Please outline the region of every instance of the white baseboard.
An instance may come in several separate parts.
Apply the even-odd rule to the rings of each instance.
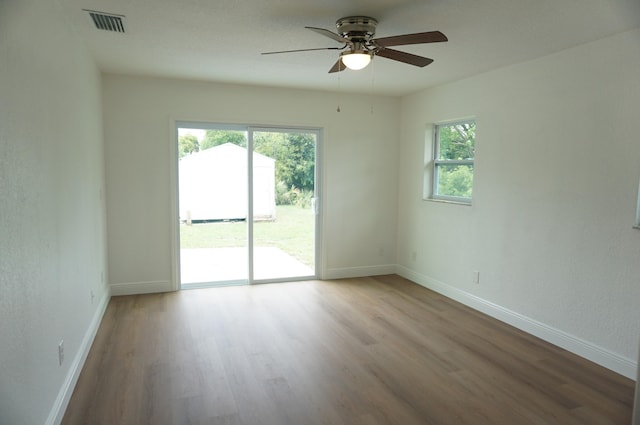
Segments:
[[[337,268],[326,270],[322,277],[322,278],[327,280],[331,279],[352,278],[357,277],[376,276],[388,274],[394,274],[396,271],[396,266],[391,264],[392,265],[383,265],[359,267]]]
[[[154,293],[175,291],[170,281],[152,281],[150,282],[138,282],[124,283],[110,284],[111,294],[113,296],[130,295]]]
[[[47,419],[44,425],[59,425],[62,421],[65,412],[93,342],[109,302],[110,296],[108,292],[105,292],[82,341],[76,356],[75,356],[53,406]]]
[[[637,370],[636,384],[635,389],[634,404],[632,420],[632,425],[640,425],[640,367],[638,367]],[[640,364],[640,343],[639,345],[638,361]]]
[[[416,272],[403,266],[397,265],[396,270],[397,274],[416,283],[508,324],[602,366],[631,379],[636,380],[637,362],[619,355],[580,338],[535,320],[442,282]]]

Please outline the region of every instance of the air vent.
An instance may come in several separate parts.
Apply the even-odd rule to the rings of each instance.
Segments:
[[[115,32],[125,33],[124,20],[125,16],[89,10],[85,10],[90,16],[97,29]]]

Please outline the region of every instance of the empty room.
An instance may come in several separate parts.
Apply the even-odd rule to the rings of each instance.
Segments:
[[[203,424],[266,425],[296,424],[640,424],[637,392],[640,325],[640,3],[636,0],[496,0],[210,1],[0,0],[0,425]]]

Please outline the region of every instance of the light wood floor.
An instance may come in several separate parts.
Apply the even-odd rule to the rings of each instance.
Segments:
[[[64,418],[63,425],[191,424],[296,425],[333,424],[355,425],[396,424],[505,424],[514,425],[537,424],[630,424],[632,411],[633,382],[399,277],[381,277],[194,290],[163,294],[116,297],[112,298]]]

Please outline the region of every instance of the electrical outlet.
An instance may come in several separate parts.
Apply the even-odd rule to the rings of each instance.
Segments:
[[[474,271],[473,274],[473,281],[475,284],[479,284],[480,282],[480,280],[479,271]]]
[[[90,293],[91,300],[91,304],[93,304],[94,303],[95,295],[93,290],[91,290]]]
[[[59,362],[60,367],[63,363],[64,359],[64,340],[61,340],[58,346]]]
[[[411,255],[411,259],[414,263],[415,262],[417,258],[417,254],[416,251],[412,251]]]

